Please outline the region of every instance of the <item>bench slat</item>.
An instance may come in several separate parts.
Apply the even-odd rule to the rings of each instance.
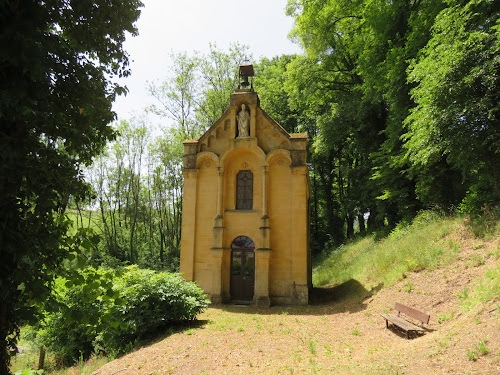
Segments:
[[[395,304],[395,308],[396,310],[401,312],[408,316],[416,319],[424,323],[424,324],[428,324],[430,317],[431,316],[422,312],[407,306],[401,304],[396,302]]]
[[[396,325],[406,331],[424,331],[426,330],[405,320],[395,315],[387,314],[381,314],[382,317]]]

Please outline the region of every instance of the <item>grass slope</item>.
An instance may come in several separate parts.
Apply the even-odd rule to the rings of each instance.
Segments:
[[[397,228],[385,239],[377,241],[371,236],[358,240],[348,245],[342,246],[329,252],[327,256],[320,258],[313,270],[313,282],[314,286],[337,285],[352,279],[356,280],[365,286],[371,288],[382,285],[389,287],[406,276],[410,272],[417,272],[425,269],[431,270],[454,261],[461,245],[449,235],[458,230],[464,219],[453,217],[443,218],[431,211],[426,211],[416,218],[411,225]]]

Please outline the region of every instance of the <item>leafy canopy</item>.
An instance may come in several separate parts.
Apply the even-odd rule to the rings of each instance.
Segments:
[[[68,224],[63,213],[70,196],[83,197],[87,188],[80,171],[81,166],[90,163],[93,158],[115,134],[109,124],[115,117],[111,105],[116,96],[127,91],[110,79],[129,76],[128,57],[122,46],[127,33],[138,34],[134,24],[140,13],[138,9],[143,4],[138,0],[69,0],[23,1],[7,0],[0,3],[0,174],[0,289],[0,373],[8,373],[7,349],[15,344],[17,327],[22,320],[33,316],[31,308],[48,295],[51,282],[70,246],[77,246],[80,242],[66,236]]]

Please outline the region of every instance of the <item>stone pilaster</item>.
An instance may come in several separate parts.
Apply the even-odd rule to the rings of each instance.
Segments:
[[[197,180],[197,169],[183,169],[184,182],[183,193],[185,197],[190,197],[190,199],[183,199],[183,206],[182,231],[181,248],[180,271],[185,279],[190,281],[194,280],[194,261],[196,241],[196,214]]]
[[[212,304],[220,304],[224,301],[222,297],[223,293],[222,283],[223,257],[224,253],[222,248],[211,248],[212,261],[213,259],[211,272],[212,280],[212,292],[209,296]]]
[[[307,166],[303,165],[304,166],[292,167],[292,182],[291,186],[292,192],[292,253],[292,278],[293,296],[295,303],[308,304],[308,275],[306,266],[308,263],[308,257],[307,228],[308,224],[307,209],[307,198],[308,194],[307,187]]]
[[[266,307],[270,307],[269,286],[269,267],[270,251],[267,249],[255,249],[255,279],[254,298],[254,302],[257,306]]]

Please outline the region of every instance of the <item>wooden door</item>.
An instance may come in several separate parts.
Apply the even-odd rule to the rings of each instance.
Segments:
[[[254,296],[255,274],[255,262],[254,243],[249,237],[241,236],[235,239],[232,244],[231,267],[231,276],[230,285],[231,299],[234,301],[252,301]]]

